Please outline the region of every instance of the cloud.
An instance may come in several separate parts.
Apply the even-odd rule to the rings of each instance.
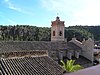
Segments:
[[[73,19],[75,20],[76,17],[76,20],[78,20],[78,21],[76,21],[77,23],[81,24],[82,22],[84,25],[87,24],[87,25],[98,25],[99,24],[100,25],[100,11],[99,10],[100,9],[100,1],[99,0],[96,0],[96,1],[95,0],[87,1],[87,3],[86,3],[86,7],[84,7],[84,9],[81,11],[74,14],[74,18]],[[78,22],[79,21],[79,22]]]
[[[5,2],[9,2],[9,0],[4,0]]]
[[[70,13],[73,11],[75,12],[75,11],[81,8],[79,6],[82,2],[79,0],[74,0],[76,1],[72,0],[41,0],[41,2],[43,6],[44,7],[48,10],[52,11],[56,11],[54,12],[58,11],[62,12],[61,11],[64,13],[67,13],[65,12]]]
[[[68,24],[68,26],[71,25],[97,25],[99,24],[100,26],[100,9],[99,11],[100,7],[100,0],[40,0],[43,7],[47,10],[52,12],[61,14],[61,17],[65,19],[66,23],[66,27]]]
[[[8,8],[13,9],[11,10],[15,10],[19,12],[22,12],[22,9],[17,7],[12,3],[11,4],[10,0],[4,0],[5,2],[8,6]]]
[[[16,6],[15,4],[11,3],[11,1],[9,0],[4,0],[8,7],[9,8],[18,12],[19,12],[33,16],[35,15],[31,12],[29,11],[28,11]]]

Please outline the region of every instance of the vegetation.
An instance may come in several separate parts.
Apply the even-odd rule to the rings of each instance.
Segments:
[[[77,64],[75,65],[74,66],[75,60],[67,60],[67,62],[65,64],[64,61],[61,60],[62,65],[63,64],[62,68],[63,66],[63,69],[69,72],[74,72],[78,70],[83,69],[83,67]]]
[[[73,26],[65,28],[65,35],[67,36],[65,36],[69,42],[74,36],[75,38],[76,36],[77,40],[82,41],[84,39],[82,38],[88,39],[89,37],[93,38],[94,37],[93,34],[88,31],[81,26],[80,27],[76,26],[74,26],[76,27]]]
[[[78,33],[83,35],[80,37],[85,37],[87,39],[89,37],[93,38],[95,41],[100,41],[100,26],[99,25],[97,26],[83,26],[79,25],[81,26],[71,26],[65,29],[67,29],[70,30],[68,29],[73,30],[78,32],[80,32]],[[77,34],[75,34],[76,36],[77,38]],[[76,33],[75,31],[74,33]],[[79,37],[79,36],[78,35],[78,37]]]
[[[15,40],[20,41],[50,41],[51,37],[51,28],[47,27],[39,27],[26,25],[22,25],[10,26],[12,25],[6,26],[0,25],[0,40],[3,41],[12,41],[10,40],[17,41]],[[76,37],[77,40],[82,41],[83,37],[84,38],[86,39],[90,37],[92,38],[96,41],[100,41],[100,33],[99,35],[100,31],[100,26],[68,26],[70,27],[65,27],[65,39],[66,37],[68,42],[70,40],[74,37]]]
[[[50,37],[51,33],[50,35],[51,29],[47,27],[40,27],[25,25],[17,25],[15,26],[0,26],[0,40],[3,41],[1,40],[6,41],[12,41],[10,40],[17,41],[15,40],[20,41],[49,41],[50,39]]]

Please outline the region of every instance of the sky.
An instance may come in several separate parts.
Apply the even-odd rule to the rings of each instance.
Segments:
[[[31,25],[39,27],[51,27],[51,21],[54,21],[55,20],[57,16],[59,16],[61,21],[65,21],[65,25],[66,27],[70,26],[81,25],[90,25],[88,26],[95,25],[100,25],[100,0],[0,0],[0,25],[18,25],[16,24],[21,25]]]

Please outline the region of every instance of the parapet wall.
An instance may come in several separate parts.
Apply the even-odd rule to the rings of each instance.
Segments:
[[[47,51],[43,50],[40,51],[38,50],[34,51],[30,51],[18,52],[9,52],[1,53],[0,56],[2,58],[17,58],[22,57],[20,58],[25,57],[35,57],[48,56],[48,55]]]

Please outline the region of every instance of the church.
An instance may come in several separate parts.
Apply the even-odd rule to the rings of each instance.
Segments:
[[[56,63],[53,64],[52,67],[53,67],[54,64],[60,63],[60,60],[63,60],[65,61],[70,59],[76,60],[76,63],[82,65],[83,67],[89,67],[93,65],[93,61],[94,61],[94,52],[93,49],[94,49],[94,41],[91,38],[88,38],[88,40],[83,39],[83,41],[81,42],[77,40],[75,37],[72,38],[73,39],[67,42],[65,38],[65,35],[64,34],[65,32],[64,32],[65,30],[64,29],[65,29],[65,24],[64,24],[64,21],[61,21],[60,18],[57,16],[55,21],[51,21],[51,41],[0,41],[0,58],[1,58],[1,61],[0,62],[1,62],[1,65],[4,65],[3,67],[6,67],[6,66],[9,67],[9,65],[8,66],[2,63],[7,63],[8,62],[8,65],[10,61],[11,63],[15,63],[17,65],[19,64],[13,61],[17,61],[18,58],[18,61],[20,63],[20,61],[22,61],[23,60],[24,62],[29,62],[30,63],[30,65],[32,65],[33,62],[34,61],[36,60],[37,62],[34,62],[34,65],[35,65],[35,63],[39,63],[42,67],[43,68],[43,65],[45,66],[45,64],[42,63],[41,61],[42,61],[46,63],[49,65],[50,63],[48,61],[50,61],[51,60],[53,62],[53,60],[56,62]],[[50,71],[50,72],[53,72],[51,71],[52,69],[50,66],[48,70],[46,70],[46,73],[48,73]],[[11,67],[8,69],[7,71],[4,72],[9,72],[9,75],[10,73],[13,73],[8,70],[11,69],[12,70]],[[56,72],[57,70],[55,70],[55,72],[54,72],[55,74],[52,73],[53,75],[61,75],[61,74],[56,74],[57,72]],[[62,69],[61,68],[59,68],[59,66],[58,67],[59,68],[59,73],[62,73]],[[18,69],[18,72],[15,73],[21,72],[19,70],[20,67]],[[21,63],[22,64],[21,66],[24,67],[22,65],[26,63]],[[47,62],[43,61],[43,60],[46,60]],[[30,68],[33,68],[32,66],[30,66]],[[43,58],[39,58],[39,57],[43,57]],[[29,65],[27,64],[27,68]],[[47,56],[44,58],[44,56]],[[10,65],[15,66],[11,64]],[[33,61],[30,60],[32,59]],[[35,58],[36,56],[37,58]],[[23,58],[25,58],[24,60]],[[49,70],[50,68],[51,70]],[[23,73],[25,72],[23,71]],[[25,57],[28,57],[28,58]],[[38,62],[41,62],[41,63]],[[3,69],[6,70],[6,69]],[[35,71],[36,69],[34,70]],[[29,71],[29,72],[32,70]],[[27,70],[26,73],[27,73]],[[42,74],[42,71],[41,74]],[[15,59],[13,60],[13,59]],[[40,60],[40,59],[42,59]],[[6,61],[6,60],[8,60]],[[60,71],[61,70],[61,72]],[[34,58],[33,58],[34,57]],[[28,59],[29,58],[29,59]],[[53,59],[53,60],[52,59]],[[29,61],[30,61],[30,62]],[[31,62],[32,62],[32,63]],[[49,63],[49,64],[48,63]],[[17,66],[18,67],[18,66]],[[17,69],[17,68],[16,68]]]
[[[53,53],[52,54],[56,55],[57,53],[58,57],[58,59],[63,60],[61,59],[67,58],[68,59],[72,59],[76,60],[76,63],[77,61],[79,65],[80,63],[81,61],[81,65],[85,65],[83,66],[85,67],[91,66],[93,64],[94,58],[94,51],[93,53],[94,45],[94,41],[90,38],[88,38],[88,40],[83,39],[83,41],[81,42],[77,40],[76,39],[75,37],[71,38],[73,39],[68,42],[66,40],[64,37],[65,36],[64,33],[64,27],[65,29],[64,21],[60,21],[60,18],[57,16],[55,21],[52,21],[51,24],[52,28],[51,26],[51,42],[62,42],[62,45],[66,45],[65,49],[64,47],[59,49],[58,50],[58,55],[57,52],[56,51],[52,51]],[[92,64],[90,65],[90,61]],[[82,63],[83,62],[85,63]]]

